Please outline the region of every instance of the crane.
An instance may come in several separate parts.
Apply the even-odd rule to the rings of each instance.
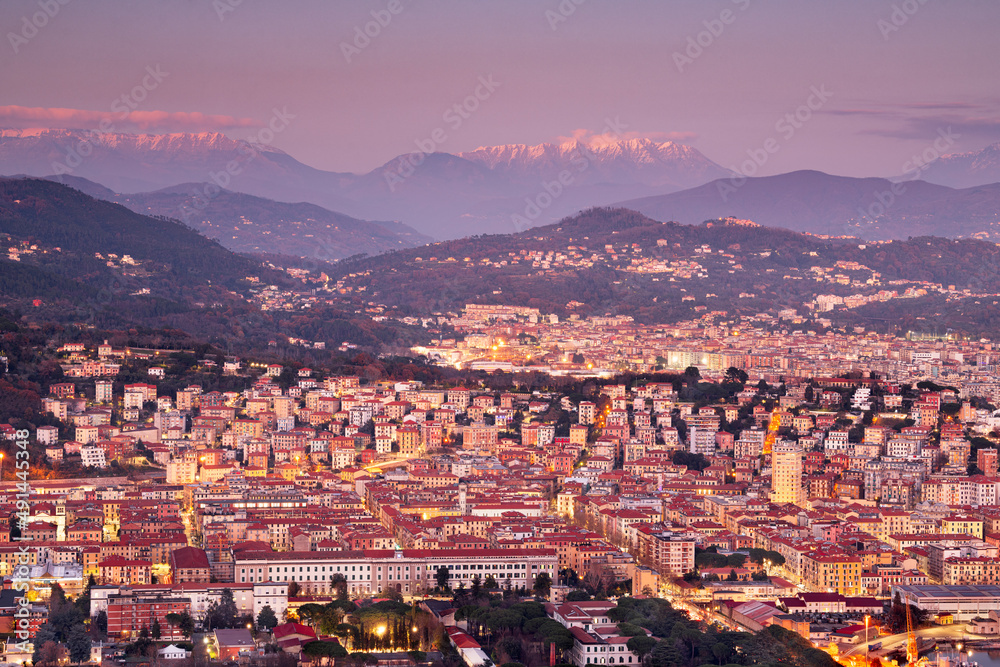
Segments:
[[[904,601],[905,608],[907,629],[906,648],[907,665],[918,665],[919,653],[916,635],[913,628],[910,605]]]

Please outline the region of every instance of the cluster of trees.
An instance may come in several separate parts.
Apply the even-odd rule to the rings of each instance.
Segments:
[[[366,653],[373,651],[396,650],[416,651],[426,648],[432,641],[429,615],[415,607],[396,600],[383,600],[360,608],[344,596],[325,605],[310,603],[301,606],[298,611],[299,618],[322,634],[336,636],[340,644],[356,652]]]
[[[69,601],[61,587],[54,582],[51,591],[48,620],[38,628],[34,638],[33,662],[37,664],[54,665],[61,659],[68,657],[73,662],[80,663],[90,659],[91,637],[85,624],[89,619],[90,594],[91,582],[87,587],[86,592],[78,597],[76,601]]]
[[[534,601],[517,601],[517,596],[510,595],[500,596],[483,593],[477,598],[456,599],[455,603],[465,602],[456,611],[456,620],[465,620],[470,634],[478,640],[491,654],[492,659],[498,664],[517,662],[525,664],[540,664],[541,657],[547,655],[549,644],[554,645],[560,653],[573,647],[573,637],[563,625],[549,618],[542,603]]]
[[[245,626],[253,622],[253,617],[249,614],[240,614],[231,589],[224,588],[219,599],[208,606],[203,624],[206,630],[235,628]]]
[[[719,554],[716,547],[711,546],[704,550],[696,548],[695,557],[695,563],[696,569],[683,575],[685,580],[691,582],[702,581],[698,571],[704,569],[717,569],[730,568],[730,572],[726,579],[732,581],[737,579],[735,569],[743,567],[749,561],[758,565],[763,565],[765,561],[778,566],[785,564],[785,559],[779,552],[755,548],[750,549],[748,554],[737,552],[729,555]],[[767,578],[765,573],[761,570],[751,575],[754,580],[763,580]],[[713,572],[703,579],[709,581],[717,581],[721,578]]]
[[[608,616],[617,623],[622,634],[631,635],[626,646],[652,665],[675,665],[681,667],[693,667],[710,664],[777,666],[782,665],[793,665],[797,667],[834,667],[837,663],[828,655],[797,634],[777,626],[771,626],[756,635],[740,632],[718,631],[714,625],[703,631],[684,614],[673,608],[667,601],[655,598],[639,599],[626,597],[619,600],[617,607],[609,611]]]

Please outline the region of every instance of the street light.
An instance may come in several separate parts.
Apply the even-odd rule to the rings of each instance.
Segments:
[[[865,622],[865,631],[866,653],[866,665],[870,664],[869,661],[870,637],[869,632],[869,626],[870,616],[866,614],[864,618]]]

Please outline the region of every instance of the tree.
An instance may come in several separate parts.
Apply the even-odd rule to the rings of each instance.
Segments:
[[[66,653],[66,649],[60,644],[51,640],[47,640],[41,646],[39,653],[39,657],[35,662],[40,665],[57,665],[64,657]]]
[[[744,385],[748,380],[748,374],[744,371],[735,367],[729,367],[725,374],[725,381]]]
[[[65,593],[60,585],[54,582],[51,587],[51,591],[49,601],[49,607],[50,613],[58,612],[67,601]]]
[[[34,639],[34,646],[32,662],[38,664],[51,661],[44,658],[43,653],[50,658],[54,657],[45,652],[48,644],[57,645],[57,638],[55,632],[49,623],[44,623],[37,629]]]
[[[178,626],[184,636],[189,637],[193,634],[195,627],[194,619],[187,610],[180,614],[180,622]]]
[[[88,661],[90,659],[91,647],[91,640],[85,628],[82,624],[74,627],[69,636],[66,645],[69,652],[69,657],[72,662],[81,663]]]
[[[94,623],[99,633],[106,636],[108,625],[108,620],[106,611],[100,610],[95,618]]]
[[[493,574],[488,574],[486,577],[483,585],[486,590],[492,590],[498,588],[498,584]]]
[[[541,597],[548,597],[551,587],[551,578],[549,574],[545,572],[542,572],[537,575],[534,581],[533,589],[535,594]]]
[[[300,590],[300,586],[297,581],[293,581],[289,583],[287,597],[290,598],[294,598],[299,596]]]
[[[96,585],[96,579],[92,573],[88,578],[87,584],[85,589],[74,601],[74,605],[85,617],[89,617],[90,613],[91,591],[92,587]]]
[[[153,639],[158,640],[162,637],[162,632],[160,624],[158,619],[154,618],[151,628],[151,635]]]
[[[226,587],[222,592],[218,601],[212,603],[209,607],[206,613],[206,626],[211,629],[220,628],[224,629],[237,627],[238,621],[238,610],[234,598],[232,590]]]
[[[649,654],[657,644],[657,640],[643,634],[631,637],[627,642],[625,647],[637,654],[640,663],[644,661],[645,656]]]
[[[336,592],[336,596],[338,600],[345,601],[349,599],[348,594],[348,585],[345,574],[340,573],[336,573],[331,576],[331,583]]]
[[[277,626],[278,620],[274,611],[269,605],[265,605],[261,610],[257,618],[257,623],[258,627],[270,630]]]
[[[440,566],[435,573],[435,579],[439,590],[445,590],[449,588],[448,582],[451,576],[450,570],[444,566]]]

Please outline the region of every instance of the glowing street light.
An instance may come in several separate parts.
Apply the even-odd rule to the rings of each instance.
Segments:
[[[869,661],[870,637],[869,632],[869,628],[870,616],[866,614],[864,618],[865,622],[866,661],[866,665],[870,664]]]
[[[376,628],[376,634],[381,638],[385,633],[387,628],[383,625],[381,625]]]

